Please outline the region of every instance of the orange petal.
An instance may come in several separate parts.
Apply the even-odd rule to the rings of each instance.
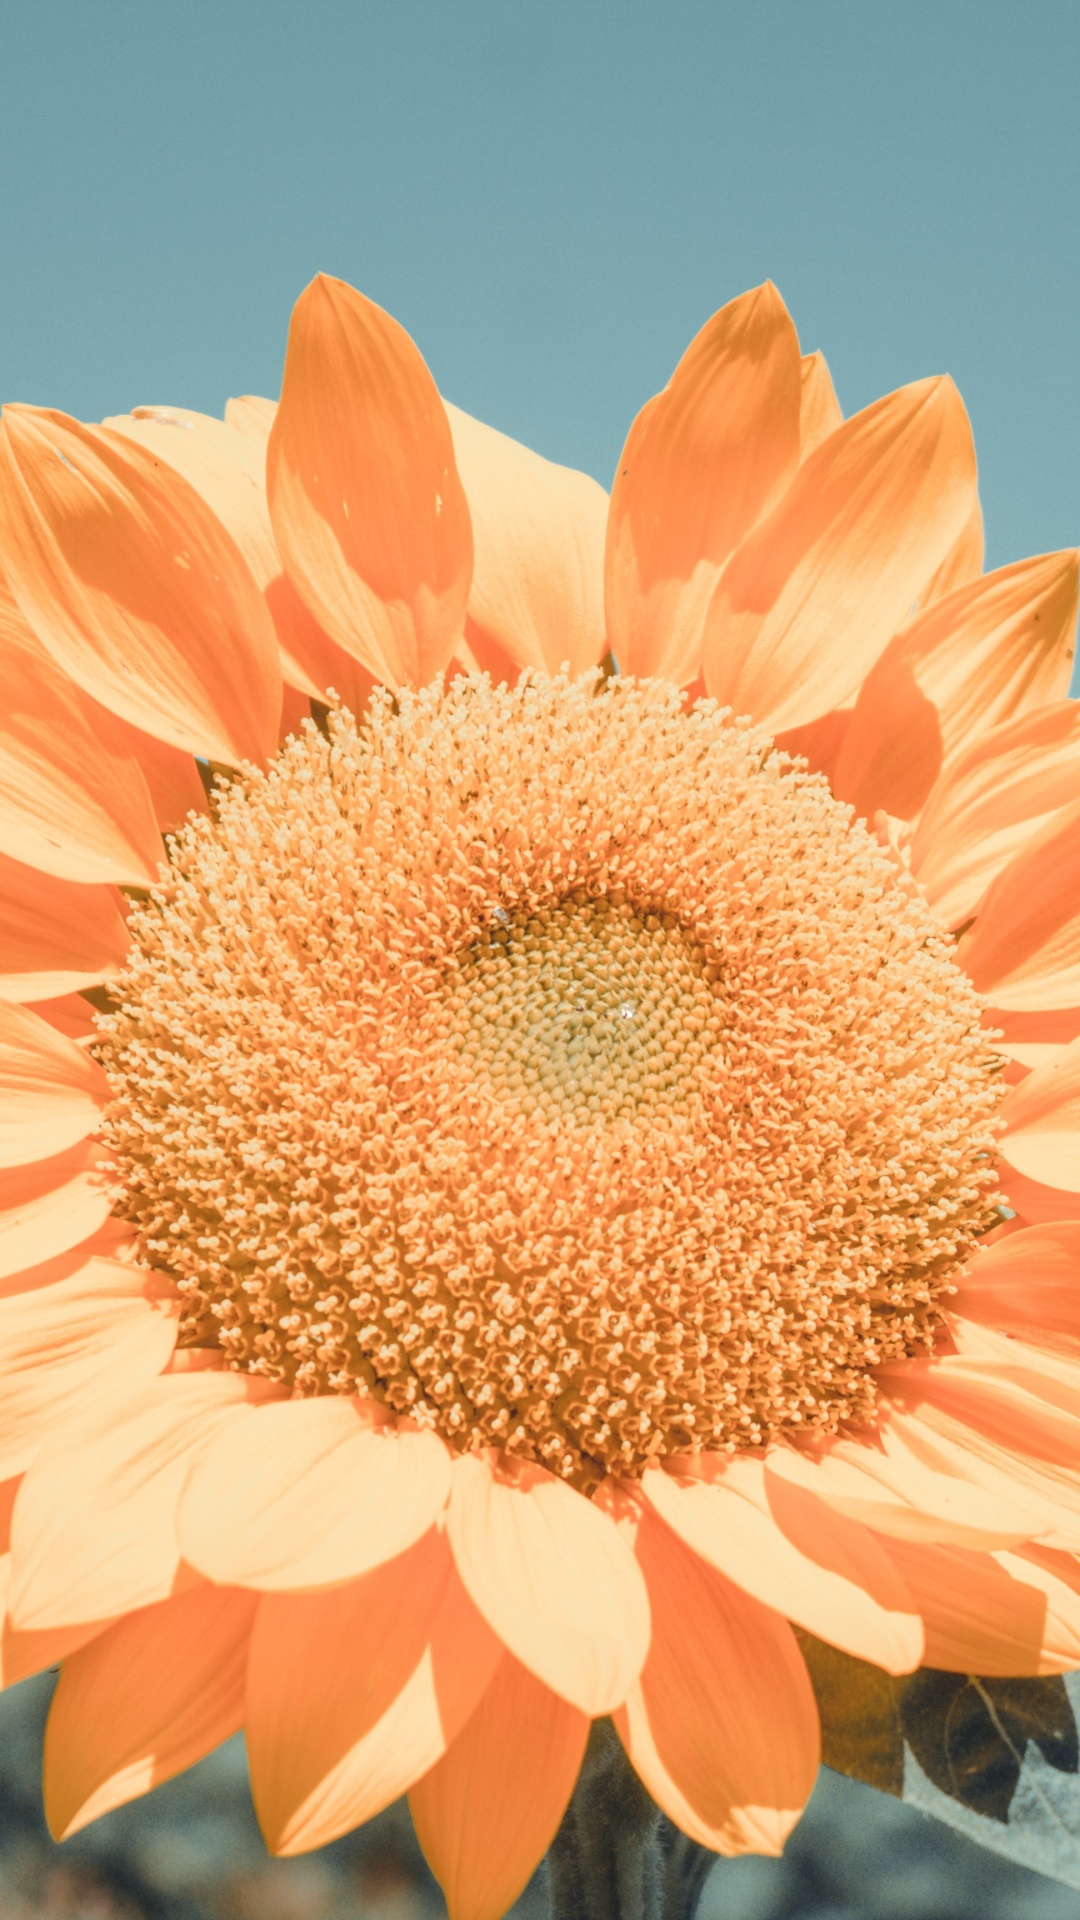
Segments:
[[[910,846],[911,868],[944,925],[954,928],[970,920],[996,876],[1080,789],[1080,705],[1063,700],[990,730],[958,754],[932,790]]]
[[[895,1403],[889,1417],[902,1437],[922,1455],[967,1480],[973,1488],[1020,1506],[1027,1512],[1027,1539],[1073,1551],[1080,1545],[1080,1481],[1074,1468],[1023,1451],[1022,1441],[1039,1436],[1026,1429],[1023,1420],[1010,1421],[1007,1401],[984,1395],[981,1409],[971,1395],[965,1412],[977,1418],[960,1418],[946,1382],[943,1391],[918,1403]],[[989,1425],[1011,1436],[1004,1442],[986,1430]]]
[[[55,998],[114,976],[124,963],[128,937],[117,893],[101,885],[82,885],[50,876],[0,854],[0,1000],[27,1001]]]
[[[1035,1010],[1071,1007],[1080,997],[1080,801],[1057,811],[1025,842],[992,883],[973,927],[960,942],[956,956],[978,989],[999,1006]]]
[[[182,1564],[175,1525],[179,1497],[193,1460],[223,1429],[246,1416],[272,1389],[269,1383],[230,1372],[201,1372],[153,1380],[136,1393],[119,1393],[78,1421],[69,1420],[31,1465],[21,1489],[12,1530],[14,1573],[9,1602],[12,1619],[20,1628],[52,1628],[126,1612],[165,1599],[173,1589]]]
[[[320,274],[299,297],[290,326],[282,393],[267,451],[267,489],[276,541],[294,585],[317,621],[335,641],[388,685],[424,685],[447,665],[462,631],[473,559],[468,507],[456,466],[448,419],[430,374],[411,338],[387,314],[343,282]]]
[[[113,1193],[107,1178],[98,1171],[99,1149],[82,1141],[57,1156],[0,1172],[0,1279],[4,1279],[70,1250],[97,1233],[112,1211]]]
[[[45,1807],[51,1833],[59,1840],[184,1770],[235,1732],[242,1723],[246,1661],[256,1597],[242,1592],[203,1585],[130,1615],[64,1661],[46,1727],[43,1772]]]
[[[95,1254],[95,1240],[69,1258],[66,1277],[0,1298],[0,1478],[25,1470],[44,1441],[55,1438],[67,1418],[76,1418],[105,1391],[129,1390],[151,1379],[169,1359],[176,1336],[176,1310],[148,1270]],[[112,1245],[116,1237],[105,1232],[100,1237],[103,1244]]]
[[[1024,560],[977,579],[936,601],[898,633],[862,685],[837,769],[833,790],[869,819],[879,808],[898,818],[911,819],[924,804],[939,774],[968,742],[989,729],[1066,695],[1070,678],[1077,613],[1077,552],[1067,551]]]
[[[698,1558],[656,1518],[645,1512],[637,1531],[637,1552],[647,1583],[654,1618],[647,1664],[615,1722],[635,1768],[653,1798],[683,1832],[707,1847],[727,1855],[750,1851],[778,1855],[813,1786],[819,1761],[820,1732],[814,1697],[795,1637],[785,1619],[759,1604]]]
[[[521,666],[556,673],[565,662],[575,675],[596,664],[606,650],[603,592],[607,496],[597,482],[583,473],[555,464],[447,403],[455,457],[471,515],[475,553],[468,607],[470,630],[477,629]]]
[[[100,1067],[87,1054],[26,1007],[0,1002],[0,1168],[21,1165],[63,1152],[94,1130],[109,1096],[108,1083]]]
[[[277,402],[261,396],[247,395],[227,400],[224,415],[226,424],[238,431],[262,439],[264,446],[276,414]]]
[[[406,1790],[443,1756],[481,1697],[500,1659],[500,1646],[468,1598],[456,1574],[443,1532],[432,1528],[414,1547],[350,1584],[323,1593],[264,1596],[260,1602],[251,1650],[246,1721],[253,1794],[261,1826],[272,1852],[294,1854],[321,1845],[370,1818]]]
[[[412,1546],[439,1517],[449,1494],[450,1466],[447,1448],[434,1433],[373,1426],[368,1404],[339,1396],[295,1400],[265,1409],[221,1434],[194,1466],[181,1506],[179,1526],[184,1555],[209,1578],[275,1591],[317,1586],[352,1579]]]
[[[824,355],[820,351],[801,357],[800,440],[800,459],[804,459],[842,422],[843,417]]]
[[[910,1597],[881,1545],[866,1528],[834,1511],[816,1496],[776,1477],[766,1478],[763,1461],[717,1456],[715,1476],[705,1477],[709,1462],[699,1455],[684,1476],[652,1469],[644,1474],[641,1488],[654,1508],[690,1549],[753,1597],[832,1644],[897,1674],[919,1666],[923,1649],[922,1627]]]
[[[1080,1341],[1080,1219],[1033,1226],[1007,1236],[976,1254],[948,1303],[951,1312],[1004,1331],[1020,1334],[1037,1343],[1044,1334]]]
[[[850,699],[873,666],[969,515],[975,494],[975,459],[967,413],[950,379],[918,382],[889,395],[837,427],[804,462],[783,499],[743,542],[726,566],[708,610],[702,651],[707,692],[774,732],[807,723]]]
[[[816,1459],[780,1446],[769,1452],[766,1476],[811,1491],[833,1510],[892,1538],[961,1544],[983,1550],[1028,1540],[1032,1531],[1031,1514],[1017,1488],[984,1490],[972,1484],[971,1476],[939,1450],[928,1454],[912,1445],[893,1414],[872,1442],[843,1440],[831,1443]]]
[[[1080,1194],[1080,1038],[1066,1046],[1051,1064],[1035,1070],[1008,1092],[998,1112],[1003,1129],[999,1150],[1006,1161],[1029,1179]]]
[[[322,631],[285,574],[272,530],[265,488],[266,446],[277,403],[251,399],[227,403],[226,424],[209,416],[171,408],[144,408],[104,423],[152,448],[183,474],[200,492],[236,541],[263,595],[277,634],[282,673],[287,687],[324,700],[331,686],[354,714],[362,711],[374,679]]]
[[[1036,1548],[1015,1552],[978,1553],[956,1547],[918,1545],[889,1541],[888,1551],[914,1596],[925,1621],[927,1667],[990,1676],[1034,1675],[1065,1672],[1080,1667],[1080,1592],[1062,1576],[1068,1557]]]
[[[11,1554],[0,1555],[0,1688],[7,1688],[58,1663],[102,1632],[111,1622],[81,1622],[78,1626],[38,1632],[23,1632],[13,1627],[6,1605],[11,1573]]]
[[[128,744],[102,737],[98,722],[102,710],[40,651],[21,616],[0,590],[0,660],[6,694],[0,712],[0,846],[5,854],[52,875],[69,880],[147,885],[156,879],[162,849],[147,781]]]
[[[79,993],[73,993],[50,1000],[34,1003],[34,1012],[66,1037],[72,1039],[85,1048],[96,1035],[96,1024],[94,1010],[88,1001]]]
[[[1022,1224],[1039,1224],[1066,1221],[1077,1217],[1080,1211],[1076,1193],[1031,1179],[1019,1173],[1003,1162],[998,1169],[999,1186],[1004,1201]]]
[[[904,1406],[938,1408],[996,1443],[1054,1466],[1070,1467],[1080,1460],[1080,1368],[1073,1362],[1054,1357],[986,1328],[972,1327],[961,1353],[936,1356],[931,1360],[881,1368],[879,1378],[884,1391],[895,1393]],[[953,1322],[954,1337],[964,1334],[963,1322]],[[1063,1367],[1074,1377],[1060,1378]],[[986,1351],[977,1352],[973,1336]],[[1080,1477],[1075,1488],[1080,1496]]]
[[[500,1920],[520,1894],[553,1841],[576,1781],[589,1730],[588,1718],[550,1692],[508,1653],[504,1653],[486,1692],[442,1760],[412,1788],[409,1801],[417,1836],[443,1892],[450,1920]]]
[[[981,505],[976,498],[969,518],[920,597],[920,605],[925,606],[979,577],[983,569],[985,550],[984,526]]]
[[[624,673],[662,676],[683,686],[699,674],[703,623],[717,576],[728,556],[788,482],[798,461],[801,373],[797,333],[778,291],[768,282],[730,302],[706,323],[684,354],[664,391],[646,404],[634,422],[619,461],[611,496],[605,570],[607,625],[611,647]]]
[[[491,1456],[470,1454],[455,1460],[447,1529],[460,1575],[475,1603],[508,1649],[538,1678],[569,1703],[592,1717],[607,1713],[624,1698],[640,1670],[650,1638],[648,1600],[631,1548],[606,1512],[545,1469],[530,1465],[497,1466]]]
[[[267,602],[277,633],[282,673],[289,685],[310,696],[322,697],[322,686],[310,676],[290,646],[289,622],[275,617],[282,603],[274,604],[268,592],[271,583],[284,577],[271,526],[265,488],[265,445],[270,423],[260,436],[240,431],[213,416],[169,406],[143,406],[129,414],[106,419],[102,424],[145,447],[179,473],[194,487],[232,536]]]
[[[43,648],[87,693],[127,721],[177,748],[222,761],[264,760],[275,745],[281,690],[276,641],[265,603],[235,543],[195,489],[146,449],[104,428],[85,427],[59,413],[8,406],[0,430],[0,530],[8,585]]]

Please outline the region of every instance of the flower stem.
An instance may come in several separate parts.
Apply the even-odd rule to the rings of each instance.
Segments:
[[[679,1832],[657,1809],[632,1768],[610,1721],[594,1723],[575,1791],[547,1859],[551,1920],[691,1920],[715,1856]]]

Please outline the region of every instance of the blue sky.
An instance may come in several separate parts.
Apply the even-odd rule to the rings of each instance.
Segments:
[[[769,275],[780,285],[807,347],[825,350],[846,412],[911,377],[950,370],[974,417],[992,564],[1080,540],[1079,7],[1074,0],[666,0],[376,0],[183,0],[36,0],[3,9],[0,49],[0,394],[94,418],[144,402],[174,402],[218,412],[231,391],[277,392],[290,304],[315,270],[332,270],[363,288],[410,328],[447,396],[545,452],[609,480],[628,422],[714,307]]]

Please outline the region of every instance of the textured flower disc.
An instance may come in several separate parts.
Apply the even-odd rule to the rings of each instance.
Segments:
[[[462,1448],[491,1443],[540,1460],[580,1486],[686,1448],[755,1446],[785,1428],[829,1429],[872,1413],[875,1365],[928,1349],[941,1326],[939,1304],[992,1214],[990,1156],[998,1084],[976,997],[925,907],[825,785],[706,701],[687,714],[670,687],[589,680],[528,680],[511,691],[468,678],[416,695],[376,695],[362,727],[343,715],[287,744],[266,777],[252,774],[177,838],[168,883],[132,916],[133,954],[99,1048],[114,1089],[108,1133],[144,1257],[180,1284],[187,1344],[222,1347],[229,1365],[289,1382],[301,1393],[372,1391]]]

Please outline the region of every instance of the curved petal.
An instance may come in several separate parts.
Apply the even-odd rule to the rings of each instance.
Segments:
[[[347,1585],[323,1593],[263,1596],[259,1604],[249,1666],[246,1726],[254,1801],[267,1843],[273,1852],[291,1854],[319,1846],[372,1817],[426,1773],[444,1754],[479,1701],[500,1660],[499,1644],[463,1590],[442,1532],[434,1528],[406,1552]]]
[[[981,1250],[970,1263],[949,1303],[950,1311],[1000,1330],[1021,1335],[1036,1342],[1044,1335],[1080,1342],[1080,1219],[1026,1227]]]
[[[38,647],[24,620],[0,589],[0,656],[5,696],[0,712],[0,848],[7,856],[56,877],[74,881],[147,885],[156,879],[162,850],[148,783],[128,742],[101,736],[101,710]]]
[[[1080,1038],[1066,1046],[1049,1065],[1036,1069],[1008,1092],[998,1112],[1002,1127],[1000,1150],[1006,1161],[1029,1179],[1076,1194],[1080,1192]]]
[[[1038,1530],[1023,1496],[1016,1487],[980,1489],[949,1455],[914,1446],[893,1413],[871,1443],[840,1439],[814,1459],[792,1449],[777,1447],[767,1455],[767,1480],[777,1479],[815,1494],[830,1508],[888,1537],[931,1543],[944,1542],[986,1549],[1023,1542]]]
[[[596,664],[607,649],[604,618],[604,550],[608,501],[603,488],[588,475],[553,463],[446,402],[455,456],[473,527],[474,561],[466,632],[475,645],[476,634],[504,650],[518,666],[554,673],[565,663],[573,676]]]
[[[552,1693],[508,1653],[504,1652],[489,1686],[445,1756],[411,1789],[410,1806],[418,1840],[445,1896],[449,1920],[502,1920],[552,1844],[575,1783],[589,1732],[589,1719]]]
[[[203,1584],[129,1616],[65,1659],[46,1725],[43,1770],[45,1809],[51,1832],[58,1841],[182,1771],[237,1731],[242,1723],[246,1661],[257,1597],[237,1590]]]
[[[73,1259],[66,1277],[0,1299],[0,1478],[24,1471],[44,1441],[54,1437],[61,1414],[77,1419],[104,1391],[129,1390],[151,1379],[167,1363],[176,1338],[176,1306],[146,1269],[95,1254],[93,1241]],[[104,1245],[114,1245],[114,1236],[101,1235]]]
[[[703,649],[705,683],[709,694],[775,733],[813,720],[848,701],[871,669],[964,523],[975,495],[975,459],[967,413],[951,380],[944,378],[918,382],[885,397],[836,428],[805,461],[777,506],[745,539],[725,567],[706,615]]]
[[[0,1167],[22,1165],[59,1154],[89,1134],[97,1126],[110,1094],[103,1070],[87,1054],[28,1008],[0,1001]]]
[[[992,882],[1059,810],[1075,801],[1080,785],[1080,703],[1063,700],[991,730],[958,754],[933,788],[918,823],[910,851],[911,869],[944,925],[955,928],[972,918]]]
[[[1031,1179],[1002,1162],[998,1170],[999,1186],[1004,1200],[1022,1224],[1040,1224],[1066,1221],[1080,1216],[1080,1206],[1076,1193]]]
[[[589,1716],[603,1715],[624,1699],[641,1666],[650,1639],[648,1602],[639,1568],[614,1519],[567,1484],[536,1465],[496,1465],[489,1456],[474,1454],[455,1459],[447,1528],[456,1563],[467,1591],[506,1647],[543,1683]]]
[[[89,1143],[80,1142],[57,1156],[0,1172],[0,1281],[63,1254],[96,1234],[112,1211],[113,1193],[107,1176],[99,1170],[100,1149]]]
[[[614,1721],[635,1768],[653,1798],[681,1830],[706,1847],[728,1855],[749,1851],[777,1855],[812,1790],[819,1761],[820,1733],[814,1694],[793,1633],[785,1620],[759,1604],[702,1561],[648,1511],[638,1527],[636,1549],[648,1585],[654,1628],[645,1667]]]
[[[776,288],[768,282],[728,303],[708,321],[685,352],[663,392],[648,402],[634,421],[616,471],[609,512],[605,566],[606,615],[610,645],[624,673],[661,676],[682,685],[699,675],[704,618],[719,572],[730,553],[791,479],[798,459],[801,370],[796,330]]]
[[[801,357],[801,386],[799,428],[800,444],[800,460],[804,459],[842,422],[843,417],[824,355],[819,351]]]
[[[1063,1576],[1070,1557],[1031,1547],[1025,1552],[979,1553],[957,1547],[919,1545],[892,1540],[887,1547],[923,1615],[926,1634],[926,1666],[991,1677],[1059,1673],[1080,1667],[1080,1599],[1074,1563],[1072,1585]]]
[[[340,1396],[294,1400],[268,1408],[223,1432],[193,1467],[180,1507],[179,1530],[185,1558],[210,1578],[272,1591],[321,1586],[355,1578],[413,1545],[437,1519],[450,1493],[450,1461],[445,1445],[433,1432],[374,1426],[370,1405]]]
[[[1022,1450],[1019,1438],[1039,1438],[1025,1418],[1021,1394],[1010,1397],[970,1392],[961,1418],[959,1396],[952,1394],[950,1381],[943,1379],[933,1396],[913,1397],[890,1406],[890,1434],[926,1466],[955,1479],[974,1501],[1026,1514],[1026,1541],[1069,1550],[1080,1547],[1080,1478],[1074,1469]],[[968,1544],[958,1533],[952,1543],[942,1533],[943,1546]],[[1014,1537],[1008,1551],[1024,1543]],[[1001,1539],[993,1547],[1008,1545]]]
[[[281,395],[267,448],[267,491],[276,542],[295,587],[322,628],[388,685],[424,685],[448,664],[463,628],[473,557],[469,512],[455,462],[449,422],[430,374],[411,338],[388,315],[341,280],[319,275],[293,308]]]
[[[983,569],[985,553],[985,535],[981,505],[977,498],[968,519],[957,538],[920,597],[920,605],[925,606],[979,577]]]
[[[7,406],[0,427],[0,528],[7,581],[19,608],[47,652],[89,695],[130,723],[177,748],[225,762],[263,761],[275,745],[282,692],[276,642],[265,603],[233,539],[192,486],[143,447],[107,429],[88,427],[56,412]]]
[[[192,1461],[214,1438],[276,1390],[257,1378],[224,1371],[160,1377],[133,1394],[121,1392],[80,1420],[70,1420],[38,1454],[21,1487],[12,1528],[13,1577],[9,1602],[13,1622],[21,1628],[52,1628],[126,1612],[166,1599],[182,1571],[176,1521],[179,1497]]]
[[[102,425],[145,447],[181,474],[194,487],[232,536],[267,602],[277,635],[285,682],[309,696],[322,697],[323,686],[306,671],[299,649],[293,649],[291,625],[285,610],[297,606],[305,627],[310,617],[300,602],[270,594],[271,584],[284,578],[271,524],[265,489],[265,446],[270,423],[260,435],[244,431],[206,414],[168,406],[141,406],[130,414],[107,418]]]
[[[899,819],[912,819],[927,799],[936,779],[958,751],[985,731],[1066,696],[1070,680],[1077,615],[1078,555],[1071,550],[1024,560],[978,578],[936,601],[897,633],[861,687],[836,771],[834,791],[869,819],[879,808]]]
[[[642,1475],[642,1490],[656,1511],[691,1549],[751,1596],[837,1647],[895,1673],[912,1672],[922,1659],[923,1637],[918,1612],[880,1543],[866,1528],[836,1512],[808,1491],[765,1473],[764,1461],[715,1456],[717,1471],[707,1479],[709,1460],[699,1455],[684,1476],[653,1469]]]
[[[24,1632],[14,1628],[7,1610],[7,1597],[11,1574],[11,1554],[0,1554],[0,1689],[7,1688],[56,1664],[87,1643],[111,1625],[111,1621],[81,1622],[78,1626],[53,1630]]]
[[[973,926],[960,942],[956,956],[977,988],[997,1006],[1036,1010],[1071,1007],[1080,999],[1080,805],[1080,801],[1059,810],[1025,842],[992,883]]]
[[[115,976],[123,965],[128,942],[119,896],[109,887],[61,880],[0,854],[0,999],[21,1002],[55,998]]]

